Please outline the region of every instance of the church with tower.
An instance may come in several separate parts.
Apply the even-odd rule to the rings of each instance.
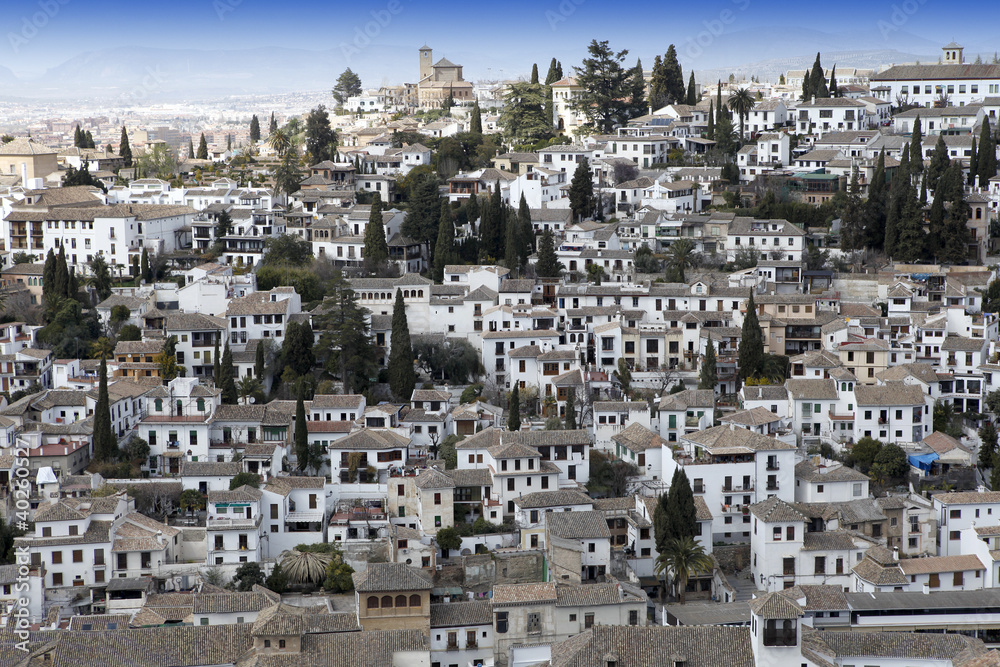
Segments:
[[[420,108],[438,108],[450,95],[456,104],[474,102],[473,83],[463,80],[462,65],[455,64],[444,58],[434,62],[432,48],[425,45],[419,49],[419,78],[417,84],[417,101]]]

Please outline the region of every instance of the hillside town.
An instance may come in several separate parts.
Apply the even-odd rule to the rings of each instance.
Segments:
[[[466,80],[462,67],[423,44],[394,74],[409,81],[369,89],[349,67],[335,78],[327,100],[301,113],[260,108],[238,121],[150,125],[117,116],[33,119],[0,139],[0,661],[3,667],[278,667],[289,666],[503,667],[1000,666],[1000,285],[999,64],[948,42],[937,61],[860,69],[816,61],[774,81],[698,80],[671,45],[650,67],[596,39],[580,64],[540,63],[522,78],[485,83]]]

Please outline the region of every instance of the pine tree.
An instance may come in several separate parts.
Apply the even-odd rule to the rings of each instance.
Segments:
[[[470,127],[470,132],[474,134],[483,134],[481,111],[477,100],[474,104],[471,116]]]
[[[910,141],[909,150],[911,173],[920,175],[923,171],[922,142],[923,137],[920,117],[918,113],[915,119]]]
[[[762,334],[753,297],[752,290],[747,303],[747,310],[742,326],[741,337],[738,348],[739,378],[744,379],[751,378],[759,375],[762,369],[764,358],[764,348]]]
[[[254,114],[251,119],[249,133],[249,138],[251,142],[256,142],[260,141],[261,137],[261,132],[260,127],[259,120],[256,114]]]
[[[310,452],[306,414],[304,404],[304,391],[302,385],[300,384],[297,395],[296,406],[294,432],[294,445],[297,462],[297,466],[300,471],[306,470],[310,463]]]
[[[593,182],[588,159],[584,158],[577,166],[571,181],[569,193],[570,207],[573,212],[574,220],[578,221],[588,218],[592,215],[594,207],[594,197]]]
[[[74,131],[74,144],[73,144],[75,148],[81,148],[83,143],[83,135],[79,124],[76,124]]]
[[[695,106],[698,101],[695,78],[693,69],[691,70],[687,90],[686,105]]]
[[[565,425],[565,430],[577,430],[576,407],[576,401],[575,388],[571,386],[567,389],[566,398]]]
[[[108,384],[106,359],[102,356],[99,369],[99,386],[98,397],[94,413],[93,431],[94,457],[100,462],[115,461],[117,453],[117,440],[112,430]]]
[[[531,84],[536,85],[539,83],[539,75],[537,63],[535,63],[532,67],[530,81]]]
[[[561,66],[559,68],[556,58],[552,58],[548,70],[545,81],[545,85],[551,85],[562,78]]]
[[[516,382],[511,395],[508,413],[509,411],[507,430],[514,432],[521,430],[520,400],[519,395],[519,386]]]
[[[539,238],[536,265],[536,274],[542,278],[557,278],[564,269],[555,252],[553,235],[551,230],[545,230]]]
[[[376,192],[373,197],[368,223],[365,230],[365,243],[364,254],[366,262],[376,267],[387,261],[389,256],[382,213],[382,204],[380,194]]]
[[[830,79],[829,89],[829,93],[830,97],[838,97],[840,96],[835,73],[836,67],[836,63],[831,70]]]
[[[1000,450],[994,454],[990,477],[990,486],[991,490],[1000,490]]]
[[[709,338],[704,358],[701,365],[698,388],[702,390],[714,390],[718,383],[717,364],[715,348],[713,341]]]
[[[455,232],[451,214],[450,206],[447,199],[442,199],[441,214],[437,239],[434,250],[434,279],[439,282],[443,280],[443,275],[446,265],[455,260]]]
[[[130,147],[128,135],[125,127],[123,124],[122,128],[120,141],[119,154],[124,160],[124,167],[132,167],[132,152]]]
[[[235,382],[235,370],[231,351],[227,340],[224,350],[221,367],[222,379],[222,391],[221,398],[223,404],[237,405],[238,395]]]
[[[389,385],[394,398],[399,401],[409,401],[416,384],[416,376],[413,364],[413,356],[405,306],[401,289],[397,290],[392,317],[391,346],[388,365]]]

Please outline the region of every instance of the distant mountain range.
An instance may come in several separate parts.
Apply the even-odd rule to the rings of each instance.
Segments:
[[[45,100],[99,100],[111,110],[148,102],[218,99],[230,95],[278,94],[330,89],[341,72],[349,66],[360,75],[365,88],[417,79],[417,51],[406,46],[379,46],[349,53],[339,45],[320,51],[272,47],[204,50],[143,47],[114,47],[81,53],[33,78],[17,77],[10,69],[0,66],[0,86],[5,96]],[[708,85],[731,74],[776,81],[783,71],[810,67],[818,50],[824,66],[876,68],[898,62],[936,62],[942,46],[897,29],[882,35],[875,21],[871,30],[842,35],[801,28],[773,26],[762,29],[739,29],[709,38],[696,34],[676,46],[685,74],[693,66],[698,81]],[[447,54],[464,60],[466,79],[484,78],[498,63],[484,52]],[[529,70],[531,64],[516,61],[531,56],[512,53],[506,76]],[[966,52],[970,60],[976,56],[971,46]]]

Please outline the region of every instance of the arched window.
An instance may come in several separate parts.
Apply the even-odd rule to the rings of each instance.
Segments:
[[[391,596],[387,595],[381,597],[381,608],[391,608],[393,605],[393,600]]]
[[[197,410],[200,411],[204,411],[205,409],[205,402],[203,398],[198,398],[197,401]]]
[[[155,411],[160,412],[162,412],[163,407],[162,404],[162,399],[158,398],[154,401]]]
[[[419,594],[412,594],[409,598],[409,607],[421,607],[421,598]]]
[[[379,601],[377,596],[369,596],[367,599],[367,608],[372,609],[379,608]]]
[[[395,607],[399,608],[406,607],[407,599],[405,595],[400,594],[395,597]]]
[[[423,296],[423,290],[418,290],[418,294],[417,292],[418,297],[422,298]]]

